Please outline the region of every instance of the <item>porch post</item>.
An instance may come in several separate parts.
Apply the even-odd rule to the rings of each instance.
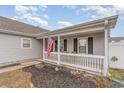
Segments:
[[[109,33],[109,30],[107,26],[108,24],[108,20],[105,20],[105,28],[104,32],[105,40],[105,56],[103,68],[105,68],[103,70],[103,74],[104,76],[108,76],[109,62],[109,44],[108,39],[109,35],[108,37]]]
[[[57,63],[59,66],[60,62],[60,36],[58,36],[58,63]]]
[[[45,38],[43,38],[43,60],[45,60]]]

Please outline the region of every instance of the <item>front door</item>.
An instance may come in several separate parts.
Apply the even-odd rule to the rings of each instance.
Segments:
[[[78,41],[78,53],[80,53],[87,54],[88,50],[88,38],[79,38]]]

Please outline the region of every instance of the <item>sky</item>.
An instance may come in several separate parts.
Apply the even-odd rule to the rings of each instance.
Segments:
[[[36,6],[32,5],[28,6],[24,6],[20,5],[21,6],[4,5],[0,5],[0,16],[8,17],[9,18],[19,21],[36,26],[46,29],[51,30],[51,31],[57,29],[74,25],[90,21],[98,19],[115,15],[119,15],[119,17],[116,26],[111,32],[111,36],[114,37],[124,36],[124,6],[110,5],[90,5],[91,6],[83,5],[82,6],[76,5],[78,6],[74,5],[72,6],[66,5],[67,6],[63,5],[42,5]]]

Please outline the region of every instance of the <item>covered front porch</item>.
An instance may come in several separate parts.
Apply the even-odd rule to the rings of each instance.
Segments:
[[[116,22],[116,17],[111,17],[113,18],[109,18],[93,21],[86,23],[78,25],[60,29],[53,31],[40,35],[36,38],[39,39],[43,39],[43,60],[46,62],[53,63],[59,65],[63,65],[69,67],[75,68],[77,69],[81,69],[91,73],[96,73],[94,74],[106,76],[108,75],[108,70],[109,66],[108,61],[108,40],[110,33],[110,29],[114,27]],[[50,56],[48,56],[47,51],[47,40],[48,36],[51,36],[55,41],[54,45],[53,46],[52,51]]]
[[[48,56],[47,51],[47,38],[44,39],[45,42],[44,47],[43,59],[48,62],[53,63],[60,65],[64,65],[69,66],[76,68],[84,69],[84,70],[96,72],[101,75],[102,73],[103,75],[104,56],[104,32],[97,32],[93,33],[87,34],[89,33],[82,34],[84,33],[70,35],[56,36],[51,37],[55,40],[55,43],[53,45],[52,51],[50,56]]]

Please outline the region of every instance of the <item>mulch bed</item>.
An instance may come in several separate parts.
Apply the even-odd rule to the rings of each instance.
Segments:
[[[60,69],[57,71],[55,70],[56,66],[47,64],[44,64],[46,65],[40,67],[39,65],[39,67],[33,66],[26,68],[23,69],[23,70],[31,73],[32,75],[32,82],[34,86],[34,87],[43,88],[94,88],[99,87],[97,83],[100,83],[98,82],[97,82],[97,78],[100,78],[96,76],[89,76],[85,73],[79,72],[74,71],[77,72],[73,74],[70,72],[74,70],[72,70],[64,67],[57,67]],[[105,87],[124,87],[124,85],[118,84],[107,79],[106,79],[108,84],[110,85],[108,86],[102,86]],[[105,83],[107,82],[102,82]]]
[[[55,71],[55,67],[51,66],[46,66],[42,68],[37,68],[34,66],[27,68],[24,69],[27,70],[32,73],[32,82],[35,87],[51,88],[58,88],[62,87],[66,88],[71,87],[96,87],[95,83],[86,78],[83,78],[79,75],[76,76],[71,74],[69,70],[65,68],[59,68],[59,71]]]
[[[22,69],[17,70],[4,73],[1,73],[0,76],[0,87],[6,87],[13,88],[11,87],[18,88],[34,87],[41,88],[88,88],[105,87],[115,87],[119,88],[120,87],[124,87],[124,85],[123,85],[113,82],[106,78],[103,78],[96,76],[83,72],[77,71],[63,67],[58,67],[54,65],[46,64],[42,64],[44,63],[33,66],[27,67],[26,67]]]

